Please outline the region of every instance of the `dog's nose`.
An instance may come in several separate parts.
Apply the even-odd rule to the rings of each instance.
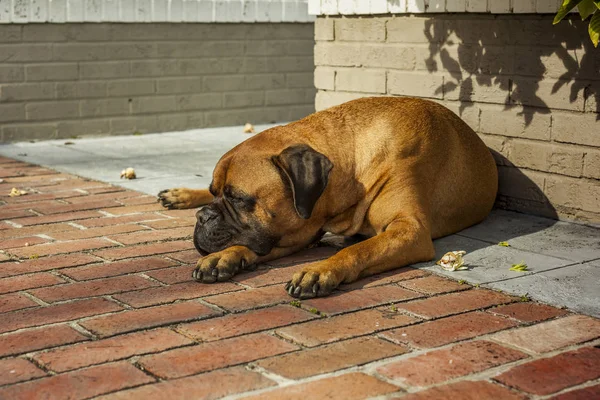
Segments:
[[[209,221],[217,217],[218,217],[218,212],[216,211],[211,207],[203,207],[203,208],[199,210],[196,214],[197,219],[201,224],[205,224]]]

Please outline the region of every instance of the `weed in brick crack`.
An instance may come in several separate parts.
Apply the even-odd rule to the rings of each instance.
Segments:
[[[395,312],[399,311],[398,310],[396,306],[394,305],[393,304],[390,308],[390,311]]]
[[[301,301],[297,300],[294,300],[290,302],[290,306],[291,305],[295,307],[300,308],[301,306]]]
[[[459,279],[458,284],[463,285],[465,282],[465,280],[460,280]]]
[[[38,259],[39,257],[39,255],[35,254],[31,255],[30,254],[29,259]]]
[[[520,301],[523,302],[529,302],[531,300],[529,296],[528,297],[528,293],[525,294],[520,297]]]
[[[310,312],[316,315],[320,315],[321,314],[319,310],[313,307],[314,308],[310,308],[309,311]]]

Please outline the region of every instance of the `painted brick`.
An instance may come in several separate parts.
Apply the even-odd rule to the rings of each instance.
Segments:
[[[344,18],[335,20],[335,33],[334,33],[336,41],[348,41],[381,42],[385,41],[386,37],[386,27],[385,20],[376,18],[368,19]]]
[[[563,175],[567,175],[575,177],[580,177],[583,170],[584,149],[563,145],[554,145],[546,143],[520,140],[515,138],[509,142],[508,155],[509,160],[517,166],[539,170]]]
[[[172,350],[156,355],[142,357],[138,362],[144,369],[158,376],[166,378],[172,378],[185,376],[243,363],[296,350],[298,347],[269,335],[265,334],[253,334],[211,343],[202,344],[197,346]]]
[[[131,331],[171,324],[177,322],[182,322],[215,316],[220,314],[219,313],[197,302],[192,301],[185,302],[124,312],[107,316],[92,318],[80,323],[85,328],[101,336],[108,336]]]
[[[594,133],[597,131],[598,123],[596,115],[592,114],[569,113],[553,112],[552,119],[552,138],[559,142],[580,144],[597,147],[600,147],[600,138]]]
[[[223,317],[202,321],[184,324],[177,327],[177,331],[198,341],[211,341],[258,332],[264,330],[276,328],[294,323],[305,321],[317,317],[309,313],[293,307],[280,305],[269,308],[249,311],[242,314],[231,314]]]
[[[589,178],[600,179],[600,151],[596,151],[588,149],[587,148],[584,158],[583,176]]]
[[[153,379],[137,369],[127,361],[94,367],[23,383],[6,387],[0,389],[0,398],[23,399],[33,399],[41,393],[50,393],[57,398],[89,398],[102,394],[155,381]]]
[[[409,71],[415,69],[415,53],[414,48],[389,44],[369,44],[363,44],[360,49],[360,53],[354,56],[360,57],[359,61],[362,66],[376,68],[389,68],[395,70],[405,70]]]
[[[249,371],[241,367],[234,367],[234,368],[219,370],[200,375],[168,381],[164,381],[154,384],[147,385],[132,389],[109,394],[98,398],[100,400],[126,400],[134,398],[166,399],[177,400],[185,400],[191,398],[202,398],[208,393],[217,398],[248,391],[256,390],[275,385],[275,383],[258,373]],[[221,384],[228,381],[226,385]]]
[[[440,42],[441,38],[435,37],[429,37],[423,32],[429,32],[434,33],[442,28],[442,21],[428,18],[417,17],[413,18],[407,17],[400,17],[387,20],[386,26],[387,30],[387,42],[410,43],[430,43],[433,38],[433,42]]]
[[[333,396],[337,396],[341,399],[355,400],[383,395],[401,390],[398,387],[379,380],[369,375],[353,372],[334,377],[329,377],[316,381],[293,385],[280,388],[253,396],[245,397],[249,400],[290,400],[300,398],[317,398],[325,393],[329,393]]]
[[[504,106],[483,104],[479,106],[481,110],[481,119],[480,132],[484,133],[507,136],[549,141],[551,130],[551,116],[537,113],[533,117],[529,124],[521,114],[524,111],[533,113],[534,109],[524,110],[513,107],[507,108]]]
[[[418,321],[418,319],[392,311],[387,307],[385,308],[372,309],[307,322],[284,328],[278,329],[277,334],[287,339],[301,344],[308,347],[313,347],[321,344],[334,342],[345,339],[411,324]]]
[[[577,350],[559,354],[553,357],[540,359],[514,367],[508,371],[494,378],[505,385],[530,393],[541,395],[547,395],[600,377],[600,349],[593,347],[585,347]],[[570,366],[564,369],[566,365]]]
[[[295,352],[259,361],[257,365],[276,374],[289,379],[300,379],[319,374],[327,373],[346,368],[372,362],[381,359],[399,355],[408,352],[408,348],[400,346],[372,337],[365,337],[340,342],[313,349]]]
[[[79,342],[89,339],[65,324],[54,326],[25,330],[15,333],[6,334],[2,336],[2,341],[3,345],[0,351],[0,356],[14,355],[57,346]]]
[[[548,176],[546,179],[545,193],[552,204],[556,204],[564,206],[596,212],[600,211],[600,206],[597,199],[600,198],[600,183],[593,180],[577,180],[572,178],[559,176]]]
[[[386,71],[359,69],[361,70],[351,69],[338,69],[335,76],[335,86],[337,90],[362,92],[369,93],[386,93]]]
[[[15,359],[8,359],[0,360],[0,386],[2,385],[11,384],[45,376],[46,373],[27,360],[17,358]]]
[[[494,308],[488,311],[513,318],[523,322],[537,322],[565,315],[567,314],[567,310],[560,309],[543,304],[527,302],[515,303]]]
[[[416,393],[406,395],[403,399],[410,400],[444,399],[459,398],[466,400],[478,400],[483,398],[509,400],[525,400],[526,397],[503,387],[486,381],[463,381],[436,387]]]
[[[25,72],[28,81],[55,81],[78,80],[78,66],[74,63],[56,63],[54,64],[31,64],[25,66]]]
[[[444,78],[442,75],[418,73],[416,72],[406,72],[390,71],[388,74],[388,90],[390,94],[394,94],[401,95],[443,99],[443,92],[441,89],[444,83]]]
[[[359,309],[372,307],[378,305],[414,299],[423,296],[416,292],[404,289],[394,285],[382,286],[333,294],[329,296],[320,298],[316,298],[303,301],[304,307],[314,308],[329,315],[352,311]]]
[[[488,290],[473,290],[468,291],[448,294],[436,297],[431,297],[427,299],[398,304],[397,307],[426,318],[435,318],[492,306],[512,302],[515,298],[500,293]]]
[[[564,347],[589,341],[600,337],[600,321],[592,317],[580,315],[574,315],[555,320],[517,329],[499,333],[492,336],[492,339],[525,350],[525,351],[538,354],[556,350]],[[544,340],[539,340],[540,337],[544,337]]]
[[[525,358],[525,354],[518,351],[503,347],[491,342],[478,341],[455,345],[447,349],[435,350],[418,356],[387,364],[381,367],[377,368],[377,372],[391,379],[401,379],[407,384],[414,386],[428,386],[466,375],[483,371],[504,364]]]
[[[330,90],[334,90],[335,86],[335,69],[331,68],[323,67],[316,67],[314,74],[314,84],[317,89]]]
[[[96,299],[90,299],[33,309],[29,310],[27,309],[10,313],[3,316],[3,323],[0,327],[0,333],[9,332],[14,330],[48,324],[73,320],[94,315],[117,311],[121,309],[117,304],[101,298]]]
[[[83,343],[44,352],[33,356],[34,361],[50,370],[57,372],[63,372],[92,365],[115,361],[137,355],[159,352],[173,348],[192,344],[192,341],[168,329],[163,328],[151,331],[144,331],[101,340]]]
[[[409,343],[412,347],[423,348],[437,347],[457,341],[468,339],[516,326],[517,323],[508,319],[494,316],[480,312],[474,312],[463,314],[415,325],[392,330],[380,334],[387,339],[397,343]]]

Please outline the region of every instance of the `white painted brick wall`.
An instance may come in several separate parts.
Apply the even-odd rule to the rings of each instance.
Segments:
[[[55,23],[78,22],[246,22],[311,22],[316,18],[308,13],[317,14],[327,9],[326,1],[330,2],[329,9],[336,14],[338,9],[337,0],[170,0],[0,0],[0,23],[38,23],[51,22]],[[387,13],[386,0],[372,0],[374,13]],[[363,0],[368,5],[364,13],[370,13],[369,0]]]
[[[310,15],[328,15],[381,14],[390,13],[394,14],[411,13],[456,12],[485,13],[501,14],[508,13],[555,13],[562,2],[561,0],[396,0],[392,1],[372,0],[308,0],[308,9]]]

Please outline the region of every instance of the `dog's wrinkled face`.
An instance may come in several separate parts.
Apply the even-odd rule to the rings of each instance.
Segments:
[[[197,211],[197,221],[194,233],[194,243],[198,251],[203,255],[220,251],[231,246],[245,246],[259,255],[266,255],[276,246],[294,246],[315,235],[314,229],[304,229],[309,225],[312,212],[315,205],[325,188],[332,165],[326,157],[305,145],[296,145],[287,148],[277,155],[269,154],[259,151],[249,151],[243,146],[239,146],[224,156],[217,165],[214,172],[210,190],[215,197],[215,201]]]

